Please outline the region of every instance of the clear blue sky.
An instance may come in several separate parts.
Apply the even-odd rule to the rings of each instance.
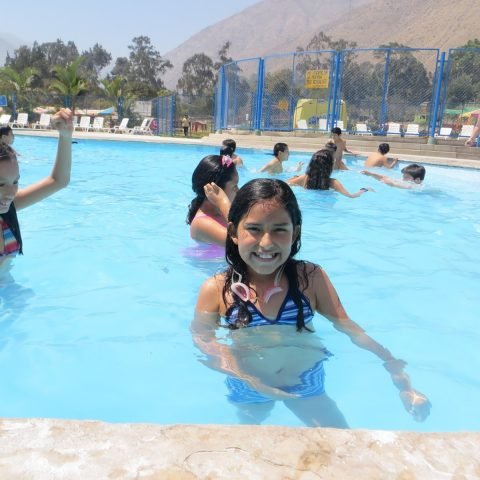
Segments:
[[[260,0],[132,0],[78,0],[74,1],[38,0],[23,0],[19,2],[9,2],[2,10],[1,35],[5,38],[12,36],[31,46],[35,40],[41,43],[54,41],[58,38],[65,42],[73,40],[80,52],[89,49],[97,42],[112,54],[113,59],[120,56],[128,56],[128,46],[133,38],[140,35],[146,35],[150,38],[154,47],[163,55],[177,46],[199,31],[252,5],[260,2]]]

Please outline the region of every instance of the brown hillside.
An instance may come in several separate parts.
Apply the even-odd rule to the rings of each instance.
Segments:
[[[166,85],[171,88],[175,86],[185,59],[196,53],[205,53],[213,58],[220,47],[227,40],[231,40],[230,56],[236,59],[260,56],[269,54],[295,51],[297,46],[305,46],[316,33],[323,31],[335,39],[341,38],[357,42],[358,46],[368,48],[391,42],[397,42],[413,47],[431,48],[436,47],[445,50],[465,44],[468,40],[480,37],[480,0],[335,0],[263,0],[257,4],[196,34],[178,47],[165,55],[176,67],[165,76]]]

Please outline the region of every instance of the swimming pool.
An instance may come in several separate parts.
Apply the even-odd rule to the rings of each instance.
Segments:
[[[227,402],[223,375],[205,367],[192,343],[189,327],[199,284],[221,266],[221,262],[200,262],[183,254],[192,245],[185,222],[187,206],[192,197],[190,186],[191,173],[201,157],[216,151],[210,147],[80,140],[74,147],[74,165],[71,186],[55,196],[20,213],[25,255],[16,260],[11,279],[2,281],[0,293],[0,372],[3,380],[0,417],[42,417],[90,419],[118,422],[186,423],[238,423],[235,408]],[[395,429],[425,431],[479,430],[480,393],[477,314],[480,310],[479,240],[480,224],[480,171],[427,166],[426,186],[420,193],[393,189],[351,171],[335,175],[350,190],[372,185],[377,191],[352,200],[334,193],[295,189],[304,217],[302,248],[298,257],[318,262],[327,270],[350,316],[395,355],[406,360],[414,387],[428,395],[433,405],[429,419],[417,424],[405,411],[387,373],[375,357],[355,346],[319,315],[314,319],[317,331],[334,356],[326,364],[326,391],[337,403],[352,428]],[[51,138],[17,137],[15,146],[21,154],[22,185],[39,178],[49,172],[57,141]],[[265,423],[296,426],[302,423],[279,402]],[[248,169],[258,168],[269,158],[263,150],[240,150]],[[240,172],[240,185],[257,175],[248,170]],[[290,162],[309,159],[309,155],[292,152]],[[362,168],[353,158],[347,164],[356,171]]]

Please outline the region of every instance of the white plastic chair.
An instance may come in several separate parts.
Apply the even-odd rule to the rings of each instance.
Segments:
[[[89,130],[97,131],[106,131],[105,127],[104,126],[104,117],[94,117],[92,124],[89,128]]]
[[[297,129],[307,130],[308,128],[307,120],[303,119],[301,119],[297,121]]]
[[[40,120],[35,123],[34,126],[35,129],[39,128],[40,129],[46,129],[50,128],[51,114],[43,113],[42,113],[40,117]]]
[[[12,128],[24,128],[28,127],[28,113],[18,113],[17,118],[18,119],[10,124]]]
[[[0,117],[0,126],[8,126],[10,122],[11,118],[11,115],[9,114],[2,114]]]
[[[407,127],[407,131],[406,129],[405,135],[419,136],[419,124],[408,124]]]
[[[142,122],[140,126],[134,126],[133,130],[132,131],[133,134],[152,134],[152,132],[150,128],[150,124],[153,118],[149,117],[145,117]]]
[[[441,138],[446,139],[450,138],[452,130],[452,128],[450,127],[441,127],[439,133],[436,133],[435,136],[437,138]]]
[[[322,131],[326,131],[327,129],[327,119],[323,118],[320,118],[319,121],[319,130]]]
[[[367,123],[357,123],[356,125],[356,129],[355,134],[360,135],[373,135],[371,131],[368,128],[366,124]]]
[[[400,125],[399,123],[391,122],[387,124],[389,125],[388,126],[387,135],[396,136],[396,135],[401,136],[401,132]]]
[[[461,131],[458,136],[458,139],[462,140],[460,139],[470,138],[473,132],[474,125],[463,125]]]
[[[129,129],[128,126],[129,118],[123,118],[120,124],[120,125],[114,127],[114,133],[130,133],[132,129]]]

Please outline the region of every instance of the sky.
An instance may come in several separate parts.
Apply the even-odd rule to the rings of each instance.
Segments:
[[[14,2],[3,12],[2,19],[1,36],[6,39],[12,38],[30,46],[35,40],[40,43],[62,40],[66,43],[70,40],[74,41],[80,53],[98,43],[112,54],[113,60],[120,56],[129,56],[128,46],[134,37],[142,35],[149,37],[153,46],[162,56],[201,30],[250,6],[260,2],[260,0],[146,0],[83,0],[74,2],[49,0],[22,0],[18,4]]]

